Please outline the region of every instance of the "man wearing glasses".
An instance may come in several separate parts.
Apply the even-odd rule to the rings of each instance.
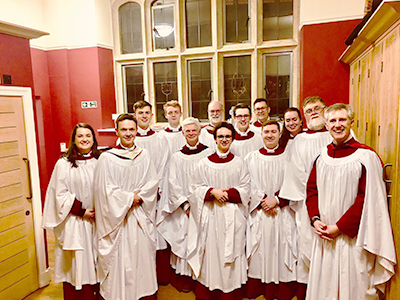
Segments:
[[[236,135],[235,139],[232,144],[232,153],[244,159],[247,154],[253,151],[260,149],[263,145],[261,137],[253,132],[250,127],[251,111],[250,107],[247,105],[242,103],[238,103],[235,107],[233,111],[233,117],[235,124]]]
[[[214,154],[200,160],[194,173],[190,187],[191,195],[189,196],[190,212],[188,235],[188,261],[197,280],[195,291],[196,299],[242,299],[241,292],[241,287],[247,280],[247,261],[245,253],[245,235],[248,210],[250,187],[250,175],[247,167],[243,160],[230,152],[230,147],[235,137],[235,131],[232,125],[225,121],[215,127],[214,137],[218,148]]]
[[[221,122],[222,122],[223,118],[223,108],[221,103],[217,101],[211,101],[208,105],[208,114],[209,124],[202,128],[200,136],[200,142],[204,144],[210,148],[210,149],[215,150],[216,148],[214,139],[213,134],[215,126]]]
[[[261,134],[262,124],[269,120],[269,114],[271,109],[268,105],[268,103],[266,99],[262,98],[257,98],[254,102],[254,112],[257,119],[251,126],[251,130],[257,134]]]
[[[289,154],[290,158],[290,163],[286,171],[283,184],[279,194],[280,198],[287,199],[292,201],[291,206],[295,212],[298,240],[298,267],[297,271],[299,284],[298,299],[304,299],[308,281],[313,234],[313,229],[310,223],[305,203],[306,195],[306,185],[313,163],[321,149],[332,142],[332,137],[325,128],[325,121],[323,114],[326,104],[319,96],[313,96],[305,99],[303,105],[303,109],[308,129],[305,134],[298,135],[293,141],[291,150]]]

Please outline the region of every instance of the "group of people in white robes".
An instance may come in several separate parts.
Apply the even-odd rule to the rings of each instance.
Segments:
[[[209,124],[202,128],[198,120],[191,117],[180,123],[182,111],[178,101],[168,101],[163,108],[169,126],[159,133],[151,128],[152,108],[148,102],[137,101],[134,114],[121,114],[116,121],[117,145],[100,155],[93,129],[87,124],[74,127],[69,150],[57,163],[48,188],[44,210],[43,227],[54,230],[56,238],[55,281],[64,283],[64,299],[83,297],[83,290],[94,299],[156,299],[158,285],[171,283],[179,292],[195,291],[196,299],[230,299],[255,298],[261,295],[266,299],[353,299],[378,299],[385,291],[385,285],[394,273],[396,259],[379,156],[370,148],[357,142],[351,129],[354,113],[349,105],[336,104],[328,108],[320,97],[308,97],[302,104],[308,130],[304,132],[300,110],[290,107],[284,114],[283,125],[269,118],[270,107],[265,99],[256,99],[254,106],[257,121],[250,125],[252,110],[248,105],[238,104],[233,110],[234,125],[224,122],[222,105],[215,100],[208,105]]]

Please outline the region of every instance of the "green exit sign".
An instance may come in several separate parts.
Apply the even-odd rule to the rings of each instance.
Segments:
[[[97,101],[82,101],[81,103],[81,107],[84,108],[97,108]]]

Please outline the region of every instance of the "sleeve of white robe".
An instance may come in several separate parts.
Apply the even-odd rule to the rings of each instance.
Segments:
[[[384,285],[395,273],[394,267],[396,263],[396,257],[391,226],[386,199],[386,189],[382,177],[382,166],[379,157],[373,152],[369,150],[364,150],[365,152],[361,159],[362,164],[366,167],[367,180],[364,207],[360,222],[359,231],[357,237],[357,245],[363,248],[376,256],[376,261],[371,266],[373,274],[373,284],[384,293]]]
[[[63,158],[58,160],[53,171],[47,190],[43,214],[42,227],[49,230],[52,230],[64,221],[69,214],[75,200],[76,195],[72,193],[69,185],[70,181],[69,175],[70,173],[68,168],[71,168],[71,164],[65,159]]]

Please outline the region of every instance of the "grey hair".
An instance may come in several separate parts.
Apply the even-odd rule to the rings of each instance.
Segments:
[[[343,110],[343,109],[347,111],[347,115],[348,117],[351,121],[354,120],[355,113],[353,108],[350,105],[342,103],[337,103],[330,106],[325,110],[324,115],[325,119],[327,120],[329,116],[330,113],[334,111],[338,111]]]
[[[196,125],[197,129],[199,130],[201,129],[201,125],[198,119],[193,117],[189,117],[187,118],[183,121],[181,125],[182,125],[182,129],[184,130],[186,126],[193,124]]]
[[[304,109],[306,105],[315,103],[319,102],[325,106],[326,106],[325,102],[324,101],[321,97],[317,96],[309,96],[311,97],[307,97],[304,101],[302,105],[303,109]]]

